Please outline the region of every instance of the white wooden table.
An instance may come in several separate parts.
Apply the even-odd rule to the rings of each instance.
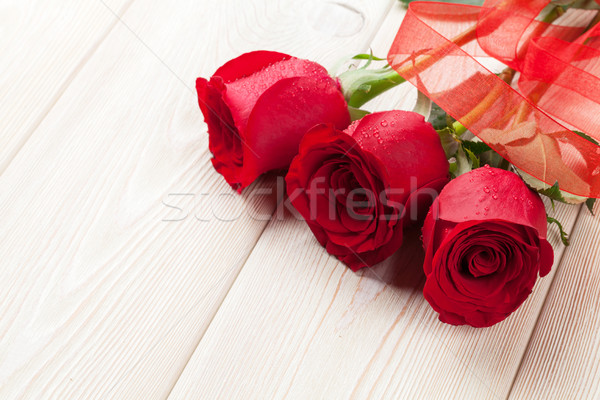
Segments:
[[[351,272],[320,248],[304,223],[277,206],[275,196],[235,196],[210,165],[206,131],[192,87],[197,76],[209,76],[225,61],[252,49],[276,50],[315,60],[331,68],[342,57],[372,49],[377,54],[385,54],[405,12],[395,0],[0,0],[0,399],[165,399],[375,398],[600,399],[600,222],[583,209],[558,206],[555,212],[573,235],[573,244],[565,250],[553,229],[550,234],[557,255],[552,274],[538,282],[534,293],[515,315],[488,330],[442,325],[422,296],[421,251],[416,239],[410,239],[396,256],[371,271]],[[403,104],[402,92],[393,92],[372,107],[387,109]],[[274,178],[263,178],[253,188],[275,188]]]

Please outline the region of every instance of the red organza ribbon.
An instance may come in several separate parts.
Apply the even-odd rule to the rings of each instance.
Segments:
[[[600,142],[600,27],[592,26],[597,11],[569,9],[565,15],[550,24],[535,20],[550,0],[487,0],[483,7],[429,2],[412,2],[388,55],[388,61],[394,69],[496,151],[520,169],[551,186],[558,182],[561,190],[584,197],[600,197],[600,146],[572,131],[581,131]],[[491,57],[497,59],[520,73],[517,91],[481,64]]]

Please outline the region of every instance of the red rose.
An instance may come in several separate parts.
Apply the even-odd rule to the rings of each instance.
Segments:
[[[285,54],[265,51],[257,51],[244,54],[220,67],[210,79],[198,78],[196,84],[200,108],[208,125],[209,148],[214,157],[212,161],[215,168],[233,188],[240,192],[263,173],[274,169],[287,168],[297,152],[299,141],[308,129],[319,123],[331,123],[342,130],[351,122],[346,103],[337,82],[329,76],[323,67],[313,62],[295,58]]]
[[[288,195],[292,204],[304,218],[319,242],[330,254],[334,255],[354,270],[380,262],[395,252],[401,245],[403,224],[412,215],[413,219],[425,213],[435,197],[447,181],[449,167],[436,130],[418,114],[401,111],[391,111],[371,114],[354,123],[343,132],[328,124],[316,126],[307,133],[300,144],[299,153],[294,159],[286,178]]]
[[[423,229],[423,240],[426,251],[424,270],[427,278],[423,295],[438,313],[441,321],[455,325],[467,324],[476,327],[487,327],[503,320],[520,306],[531,292],[538,275],[545,276],[550,270],[553,263],[553,249],[546,239],[547,225],[545,207],[538,194],[529,189],[516,174],[500,169],[483,167],[462,175],[450,182],[435,201],[425,221]]]

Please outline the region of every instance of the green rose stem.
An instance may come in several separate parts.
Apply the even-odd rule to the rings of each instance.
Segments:
[[[358,109],[363,105],[374,98],[388,90],[405,82],[405,77],[410,77],[418,71],[426,69],[438,61],[440,55],[442,55],[450,48],[454,46],[462,46],[476,39],[476,31],[477,25],[474,25],[448,42],[435,49],[431,54],[424,55],[415,62],[400,68],[396,71],[388,65],[379,69],[368,69],[364,68],[346,71],[338,76],[345,97],[349,107],[352,109]],[[560,6],[557,6],[542,20],[547,23],[551,23],[565,13],[564,8]],[[546,26],[542,26],[531,33],[537,35],[542,34]]]
[[[464,125],[470,125],[479,119],[500,96],[503,88],[503,84],[500,83],[472,110],[461,119],[462,123],[457,121],[453,124],[453,128],[457,135],[462,135],[467,129]],[[516,114],[512,125],[513,127],[526,120],[530,111],[529,102],[523,101],[519,106],[507,112],[502,119],[501,123],[504,123]],[[565,9],[561,6],[557,6],[549,12],[543,20],[546,24],[550,24],[560,17],[565,14]],[[533,90],[532,99],[536,103],[549,87],[547,83],[541,83]],[[507,68],[498,76],[510,86],[515,75],[516,71],[511,68]],[[547,25],[540,25],[528,36],[531,38],[537,35],[542,35],[548,27]],[[590,24],[586,30],[590,29],[594,25]],[[526,51],[526,47],[523,47],[520,52]]]
[[[357,109],[372,99],[386,91],[406,81],[395,71],[391,67],[387,66],[380,69],[359,69],[347,71],[338,76],[345,97],[349,107]]]
[[[481,118],[484,114],[501,95],[504,87],[502,83],[498,82],[495,86],[477,106],[464,116],[461,119],[462,122],[456,121],[453,123],[452,127],[458,137],[467,131],[465,125],[469,125]],[[511,85],[513,79],[515,75],[516,71],[510,68],[506,68],[499,74],[499,78],[503,80],[506,84]],[[503,119],[510,119],[517,111],[515,108],[506,114]]]
[[[476,39],[476,24],[448,42],[435,49],[432,53],[421,57],[415,62],[395,70],[388,65],[379,69],[368,69],[364,68],[346,71],[338,76],[345,97],[351,112],[357,116],[361,115],[360,107],[369,101],[388,90],[406,81],[405,77],[410,77],[420,71],[426,69],[438,61],[440,55],[444,54],[450,48],[454,46],[462,46]],[[547,23],[551,23],[564,14],[565,10],[562,6],[557,6],[542,20]],[[468,114],[469,118],[480,117],[482,111],[486,111],[481,107],[477,106],[475,111]],[[531,33],[538,35],[543,33],[546,26],[542,26]],[[487,105],[493,104],[492,96],[488,96],[484,101]],[[489,95],[497,96],[501,93],[500,87]],[[457,125],[458,131],[467,129]]]
[[[412,64],[395,70],[388,65],[379,69],[358,69],[346,71],[338,76],[345,97],[349,107],[354,108],[358,108],[384,92],[406,81],[403,76],[410,76],[415,73],[415,70],[423,70],[431,66],[438,60],[439,56],[448,50],[452,45],[462,46],[476,38],[476,25],[475,25],[453,39],[449,42],[439,47],[431,54],[422,56],[419,60]]]
[[[415,74],[430,67],[452,46],[462,46],[476,39],[476,24],[464,32],[436,49],[430,54],[424,55],[413,63],[400,68],[396,71],[388,65],[379,69],[368,69],[364,68],[347,71],[338,76],[345,97],[353,120],[359,119],[369,112],[359,109],[364,104],[388,90],[403,83]],[[467,131],[467,126],[471,125],[481,118],[501,96],[505,88],[504,83],[498,82],[478,105],[451,126],[458,138]],[[514,117],[513,126],[527,119],[530,111],[529,103],[525,101],[518,106],[507,111],[499,123],[504,124]],[[565,8],[557,6],[544,17],[543,22],[550,24],[565,13]],[[499,76],[510,87],[516,71],[507,67]],[[533,93],[534,99],[539,99],[549,87],[541,82]],[[542,35],[548,25],[541,25],[530,34],[530,38],[536,35]],[[508,169],[509,163],[505,158],[499,168]],[[586,30],[595,25],[594,21]]]

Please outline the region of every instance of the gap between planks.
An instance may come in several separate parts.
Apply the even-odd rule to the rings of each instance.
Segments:
[[[251,249],[247,254],[244,260],[241,268],[239,268],[229,287],[225,292],[220,304],[210,318],[202,336],[200,336],[195,346],[197,348],[204,336],[204,334],[209,328],[213,320],[230,291],[242,270],[248,261],[260,239],[269,225],[267,222],[264,226]],[[382,22],[385,21],[387,15],[394,5],[395,0],[391,0],[387,10],[380,18],[378,22]],[[371,33],[368,42],[370,43],[375,38],[382,28]],[[181,368],[180,375],[186,368],[193,355],[193,352],[191,352],[185,365]],[[280,205],[280,201],[278,201],[271,215],[273,217],[277,212]],[[175,381],[169,391],[165,398],[169,398],[171,393],[178,381]],[[357,53],[362,50],[361,49],[357,49]],[[363,49],[368,51],[368,48]]]
[[[534,333],[540,322],[545,304],[557,280],[556,279],[557,273],[554,273],[551,280],[549,287],[545,294],[541,308],[540,308],[536,319],[530,330],[529,339],[520,359],[518,367],[509,388],[507,398],[508,399],[513,391],[515,383],[522,369],[525,358],[530,349]],[[572,232],[568,232],[571,238],[575,237],[577,231],[576,230],[579,225],[579,220],[585,207],[580,205],[576,216],[572,225]],[[567,247],[561,255],[556,268],[557,272],[559,270],[569,250]],[[575,205],[570,207],[576,207]]]
[[[594,216],[583,206],[578,219],[571,245],[566,252],[548,295],[518,373],[513,384],[510,394],[510,399],[537,398],[567,398],[598,399],[600,395],[599,375],[600,345],[598,334],[600,327],[599,313],[600,309],[599,275],[600,255],[599,251],[600,223],[598,216],[600,203],[596,203]]]
[[[537,284],[536,287],[542,286],[545,287],[545,291],[535,298],[530,300],[527,304],[528,304],[527,309],[531,307],[538,313],[534,315],[534,321],[529,320],[526,324],[528,330],[522,336],[520,347],[520,354],[517,353],[518,360],[516,360],[510,363],[511,365],[512,375],[509,375],[509,381],[504,385],[502,390],[505,396],[508,396],[514,384],[514,381],[520,370],[523,359],[525,355],[530,342],[532,338],[533,333],[539,321],[538,321],[544,304],[550,291],[548,287],[554,283],[555,274],[559,268],[564,256],[563,248],[559,248],[555,253],[560,253],[560,255],[555,262],[555,266],[553,270],[553,275],[546,278],[547,280]],[[185,376],[186,382],[181,382],[183,375],[182,376],[175,386],[171,392],[171,397],[176,398],[184,393],[185,393],[185,386],[189,383],[191,378],[188,375],[186,378]],[[376,101],[376,109],[390,109],[389,105],[393,103],[394,98],[394,94],[390,93],[385,95],[378,101]],[[215,315],[211,321],[211,325],[208,327],[206,332],[209,332],[212,327],[215,319],[219,314],[228,300],[230,300],[231,294],[236,284],[239,284],[239,274],[234,283],[230,288],[227,295],[224,299],[219,308],[219,311]],[[577,214],[573,217],[568,217],[569,221],[568,225],[572,230],[575,225],[580,214],[580,210],[569,209],[571,210],[563,210],[567,212],[564,215],[575,213]],[[266,229],[261,235],[261,237],[257,243],[254,247],[252,253],[249,258],[258,251],[257,247],[261,240],[266,240]],[[406,108],[407,103],[411,103],[405,99],[399,101],[396,97],[395,101],[399,104],[395,104],[397,108]],[[190,360],[186,366],[184,373],[186,372],[185,370],[192,370],[198,366],[189,364],[193,361]],[[376,55],[380,55],[376,53],[383,50],[381,45],[377,46],[375,42],[374,44]],[[405,308],[407,307],[412,308],[412,303],[409,298],[405,304]],[[519,325],[518,321],[514,321],[513,323],[516,329],[525,328]],[[201,339],[198,347],[202,346],[203,341],[207,335],[203,335],[202,341]],[[558,242],[558,246],[563,246],[557,241],[555,236],[554,240],[555,246]],[[182,386],[178,388],[177,394],[172,391],[179,385]],[[515,312],[510,318],[514,319],[518,318]],[[385,26],[380,29],[379,34],[387,28]],[[400,20],[395,21],[396,25],[396,30],[400,22]],[[537,308],[529,303],[534,303],[538,305]],[[330,263],[329,261],[325,267],[331,267]],[[406,96],[412,98],[417,96],[411,95]],[[215,344],[213,338],[211,338],[211,343]],[[324,252],[319,246],[319,251]],[[393,39],[393,35],[391,35],[390,40]],[[401,103],[404,106],[397,106]],[[526,311],[521,310],[521,314]],[[223,324],[223,321],[219,321],[219,323]],[[241,275],[244,271],[240,270]],[[243,268],[248,267],[245,264]],[[387,27],[389,30],[390,23]],[[311,249],[307,248],[306,250],[308,251]],[[230,307],[227,311],[231,311]],[[269,237],[273,234],[269,234],[268,237]],[[466,366],[467,370],[470,367]],[[534,297],[533,293],[531,297]],[[187,371],[189,375],[190,371]],[[543,289],[538,289],[538,291]],[[367,370],[364,371],[367,373]],[[233,296],[235,297],[235,293]]]
[[[258,223],[235,226],[236,233],[249,239],[233,241],[239,249],[222,252],[209,250],[193,240],[214,239],[215,232],[229,239],[235,227],[205,225],[202,234],[197,226],[168,227],[155,221],[162,215],[155,206],[155,198],[176,184],[186,188],[225,189],[221,178],[210,167],[206,151],[182,150],[164,142],[174,116],[179,138],[199,132],[199,112],[184,92],[155,62],[123,29],[114,28],[24,147],[2,178],[11,190],[27,200],[16,205],[8,195],[1,201],[12,206],[9,242],[1,249],[11,263],[28,262],[22,272],[9,271],[19,283],[29,271],[29,281],[9,301],[6,343],[17,358],[1,372],[13,378],[2,390],[23,393],[94,393],[152,392],[155,396],[172,387],[180,361],[187,362],[205,328],[204,323],[213,316],[231,284],[229,275],[209,304],[193,305],[191,321],[184,321],[195,292],[216,277],[214,265],[240,268],[261,234]],[[266,41],[285,50],[285,42],[305,57],[331,59],[350,43],[363,42],[359,36],[306,46],[306,36],[297,35],[304,25],[294,26],[293,35],[279,39],[278,31],[291,16],[279,17],[265,30],[263,18],[248,27],[247,15],[233,13],[234,22],[242,23],[232,32],[235,43],[213,40],[203,46],[211,60],[186,46],[172,46],[166,37],[184,44],[185,32],[206,33],[186,9],[174,10],[165,4],[148,7],[140,0],[126,13],[127,21],[156,49],[181,73],[190,80],[192,71],[212,65],[219,59],[253,43],[242,37],[256,27],[262,41],[255,41],[253,48]],[[240,1],[239,5],[210,4],[224,13],[220,22],[232,17],[232,8],[274,16],[272,7]],[[374,30],[382,12],[389,8],[390,1],[364,9],[367,29]],[[75,215],[59,204],[66,195],[79,213]],[[179,28],[169,27],[162,22],[166,12]],[[190,11],[203,12],[202,5],[190,3]],[[168,362],[167,371],[157,371],[156,364]],[[24,216],[40,223],[26,226]],[[47,336],[27,331],[32,325]],[[310,31],[308,37],[324,37],[320,32]],[[207,265],[203,274],[197,273],[202,262]],[[216,29],[214,15],[207,26]],[[62,299],[63,290],[68,292],[69,299]],[[146,85],[148,77],[153,78],[153,85]],[[195,250],[181,248],[188,243]],[[193,143],[206,143],[205,137]],[[195,164],[199,154],[202,166]],[[129,199],[129,188],[136,195]],[[153,316],[147,323],[142,316]],[[126,101],[119,97],[126,92]]]

